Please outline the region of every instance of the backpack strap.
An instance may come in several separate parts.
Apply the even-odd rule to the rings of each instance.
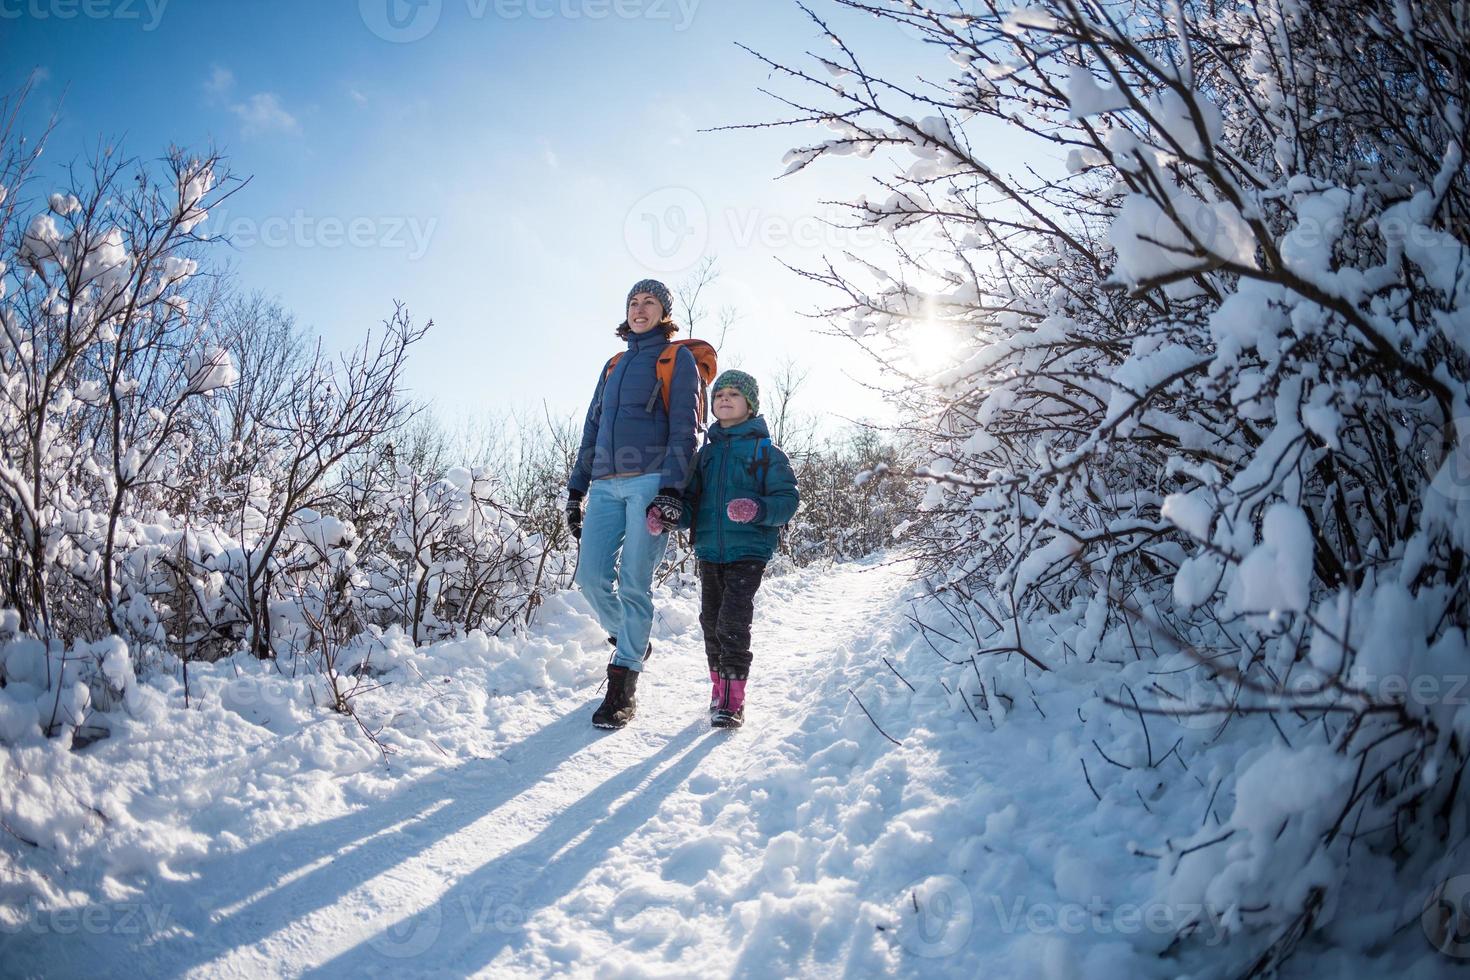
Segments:
[[[763,437],[758,441],[756,457],[754,464],[756,471],[759,475],[762,496],[768,495],[767,483],[767,478],[771,463],[771,453],[773,442],[769,437]]]
[[[622,352],[618,352],[611,357],[605,366],[604,373],[604,383],[598,398],[598,414],[600,415],[602,404],[605,398],[606,381],[610,376],[622,356]]]
[[[645,411],[651,413],[655,403],[661,393],[666,413],[670,410],[672,380],[679,348],[673,344],[668,349],[661,353],[656,363],[655,369],[656,377],[659,383],[654,389],[645,407]]]
[[[645,411],[651,413],[661,391],[666,413],[669,409],[674,359],[669,353],[661,354],[656,364],[656,376],[661,384],[655,386],[645,407]],[[618,352],[609,359],[605,368],[604,377],[610,376],[624,352]],[[677,347],[671,352],[677,355]]]

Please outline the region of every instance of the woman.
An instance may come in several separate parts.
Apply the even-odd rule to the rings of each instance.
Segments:
[[[648,653],[653,614],[651,591],[653,574],[664,554],[669,534],[650,534],[646,521],[650,508],[668,516],[667,526],[675,525],[682,510],[681,496],[695,455],[699,377],[694,356],[687,349],[678,349],[666,401],[655,366],[679,328],[671,321],[671,293],[663,283],[648,278],[635,284],[628,294],[626,318],[616,331],[627,343],[626,351],[604,366],[586,416],[579,453],[568,483],[567,521],[573,535],[580,540],[580,555],[575,580],[617,648],[607,669],[607,693],[592,720],[600,728],[622,728],[635,715],[637,679]]]

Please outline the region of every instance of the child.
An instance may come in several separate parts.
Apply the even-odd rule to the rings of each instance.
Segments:
[[[650,533],[660,534],[671,527],[691,528],[700,571],[702,596],[700,621],[704,634],[712,690],[710,706],[712,727],[736,728],[742,725],[746,683],[751,662],[750,641],[754,598],[766,566],[776,548],[780,527],[792,519],[800,502],[795,477],[786,454],[772,444],[765,421],[759,415],[758,386],[753,376],[729,369],[717,378],[712,388],[712,411],[719,424],[711,427],[704,447],[698,452],[679,512],[670,507],[650,506],[647,516]]]

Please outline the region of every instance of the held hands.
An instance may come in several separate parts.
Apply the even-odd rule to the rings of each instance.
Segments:
[[[676,528],[682,515],[682,505],[680,496],[677,491],[671,488],[662,488],[646,510],[646,526],[650,534],[659,535]]]
[[[584,495],[582,491],[568,490],[568,500],[565,510],[565,517],[568,528],[574,539],[580,540],[583,520],[582,502]]]
[[[727,516],[731,521],[742,524],[749,523],[757,519],[761,509],[758,501],[748,498],[738,498],[730,501],[727,506]]]

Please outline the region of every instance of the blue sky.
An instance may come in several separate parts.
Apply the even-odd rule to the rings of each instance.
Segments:
[[[873,190],[858,160],[825,163],[778,182],[784,150],[818,134],[810,129],[700,133],[699,128],[775,119],[783,108],[756,90],[763,85],[802,95],[733,44],[737,40],[793,63],[804,50],[825,50],[818,31],[789,0],[338,0],[331,2],[160,0],[0,0],[0,80],[9,92],[39,68],[28,114],[33,132],[58,105],[61,117],[45,158],[56,168],[102,138],[121,138],[131,155],[159,157],[170,144],[224,150],[233,171],[251,182],[209,220],[238,241],[225,255],[248,286],[275,295],[330,346],[347,347],[390,314],[396,298],[436,325],[409,364],[408,385],[446,417],[488,409],[548,405],[558,414],[582,410],[604,359],[620,346],[613,334],[630,283],[650,273],[674,286],[703,255],[715,255],[723,272],[709,306],[733,305],[741,315],[721,351],[723,364],[741,366],[764,380],[785,356],[813,369],[804,410],[855,417],[879,414],[874,396],[843,373],[872,380],[873,370],[851,343],[819,335],[820,323],[800,316],[831,297],[778,265],[777,258],[811,266],[853,244],[815,221],[824,201]],[[916,46],[891,26],[848,18],[836,20],[871,58],[906,57]],[[893,164],[874,158],[868,172],[887,172]]]

